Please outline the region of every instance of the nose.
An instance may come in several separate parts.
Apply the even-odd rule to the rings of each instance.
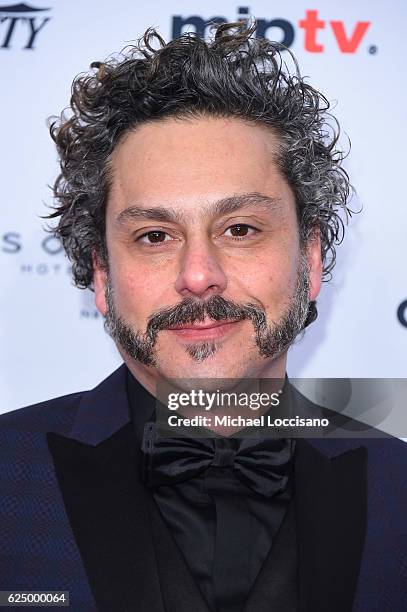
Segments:
[[[183,297],[198,297],[202,299],[208,298],[213,295],[218,295],[224,292],[227,286],[227,278],[218,260],[213,246],[209,244],[205,244],[200,241],[199,245],[195,244],[186,245],[182,256],[180,270],[176,280],[175,287],[176,291]]]

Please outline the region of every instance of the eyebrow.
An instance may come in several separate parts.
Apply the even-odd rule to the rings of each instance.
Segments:
[[[254,207],[261,211],[268,212],[273,208],[281,204],[281,199],[256,192],[252,192],[228,197],[210,203],[206,209],[206,216],[213,217],[221,216],[245,209]],[[120,212],[116,218],[116,223],[120,225],[124,224],[128,221],[145,219],[163,222],[169,222],[181,224],[186,223],[186,216],[182,212],[169,207],[157,207],[145,208],[139,205],[131,205]]]

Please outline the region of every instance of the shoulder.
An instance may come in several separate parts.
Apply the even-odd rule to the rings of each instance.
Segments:
[[[327,417],[332,427],[326,436],[309,439],[313,446],[328,457],[332,458],[357,448],[364,447],[367,452],[369,466],[379,473],[388,473],[390,469],[398,473],[407,466],[407,443],[392,435],[360,421],[330,409],[315,404],[291,385],[292,399],[295,407],[301,415],[316,417]]]
[[[5,413],[0,415],[0,432],[4,432],[13,430],[18,431],[43,432],[50,431],[63,431],[72,423],[81,400],[87,392],[85,391],[71,394],[55,398]]]
[[[368,467],[378,475],[389,476],[392,474],[404,475],[407,465],[407,443],[402,440],[392,436],[387,435],[380,437],[358,437],[354,436],[347,438],[342,437],[323,439],[324,438],[310,440],[313,446],[326,455],[332,458],[360,447],[364,447],[367,453]]]
[[[0,415],[0,437],[12,440],[14,431],[19,433],[25,438],[31,434],[42,434],[51,432],[68,436],[74,427],[87,432],[88,437],[92,438],[92,433],[103,431],[109,433],[110,429],[120,425],[128,419],[128,412],[126,388],[126,366],[123,364],[95,387],[89,390],[66,395],[8,412]],[[116,410],[112,412],[112,405],[116,405]]]

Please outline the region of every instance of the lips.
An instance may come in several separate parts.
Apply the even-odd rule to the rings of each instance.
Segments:
[[[241,319],[235,320],[227,320],[215,321],[209,320],[196,323],[189,323],[181,324],[167,328],[171,334],[174,334],[178,341],[187,343],[194,342],[205,342],[213,340],[221,340],[234,333],[238,330]]]
[[[238,320],[223,320],[219,321],[212,321],[205,323],[195,324],[197,323],[191,324],[182,324],[175,326],[168,327],[167,329],[172,330],[201,330],[206,330],[211,329],[222,326],[228,324],[236,322]]]

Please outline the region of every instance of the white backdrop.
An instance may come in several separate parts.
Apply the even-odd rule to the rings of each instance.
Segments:
[[[160,0],[142,5],[130,0],[36,1],[32,5],[0,3],[1,137],[1,193],[0,252],[1,292],[0,412],[94,386],[121,362],[114,346],[103,330],[103,324],[94,307],[92,292],[78,290],[71,285],[68,263],[56,242],[43,231],[43,216],[52,202],[49,187],[57,172],[56,153],[46,127],[46,118],[67,106],[73,76],[87,69],[92,60],[100,60],[138,38],[149,25],[157,26],[166,40],[172,36],[175,19],[196,16],[206,20],[219,15],[231,21],[244,13],[244,7],[259,20],[285,20],[284,29],[295,33],[292,48],[305,75],[335,103],[334,111],[353,146],[345,165],[358,192],[353,208],[365,208],[351,223],[344,243],[338,250],[338,261],[333,280],[324,287],[319,302],[320,317],[290,354],[288,374],[296,377],[407,377],[407,307],[404,322],[397,317],[397,309],[407,298],[405,262],[405,238],[407,227],[405,208],[406,81],[405,76],[407,5],[401,0],[344,0],[340,3],[321,0],[291,2],[255,0],[249,3],[219,2],[175,1]],[[321,23],[313,42],[300,23],[312,9]],[[271,26],[265,33],[269,38],[282,41],[283,29]],[[353,37],[353,50],[347,52],[343,45]],[[341,137],[342,146],[346,147],[346,136]]]

